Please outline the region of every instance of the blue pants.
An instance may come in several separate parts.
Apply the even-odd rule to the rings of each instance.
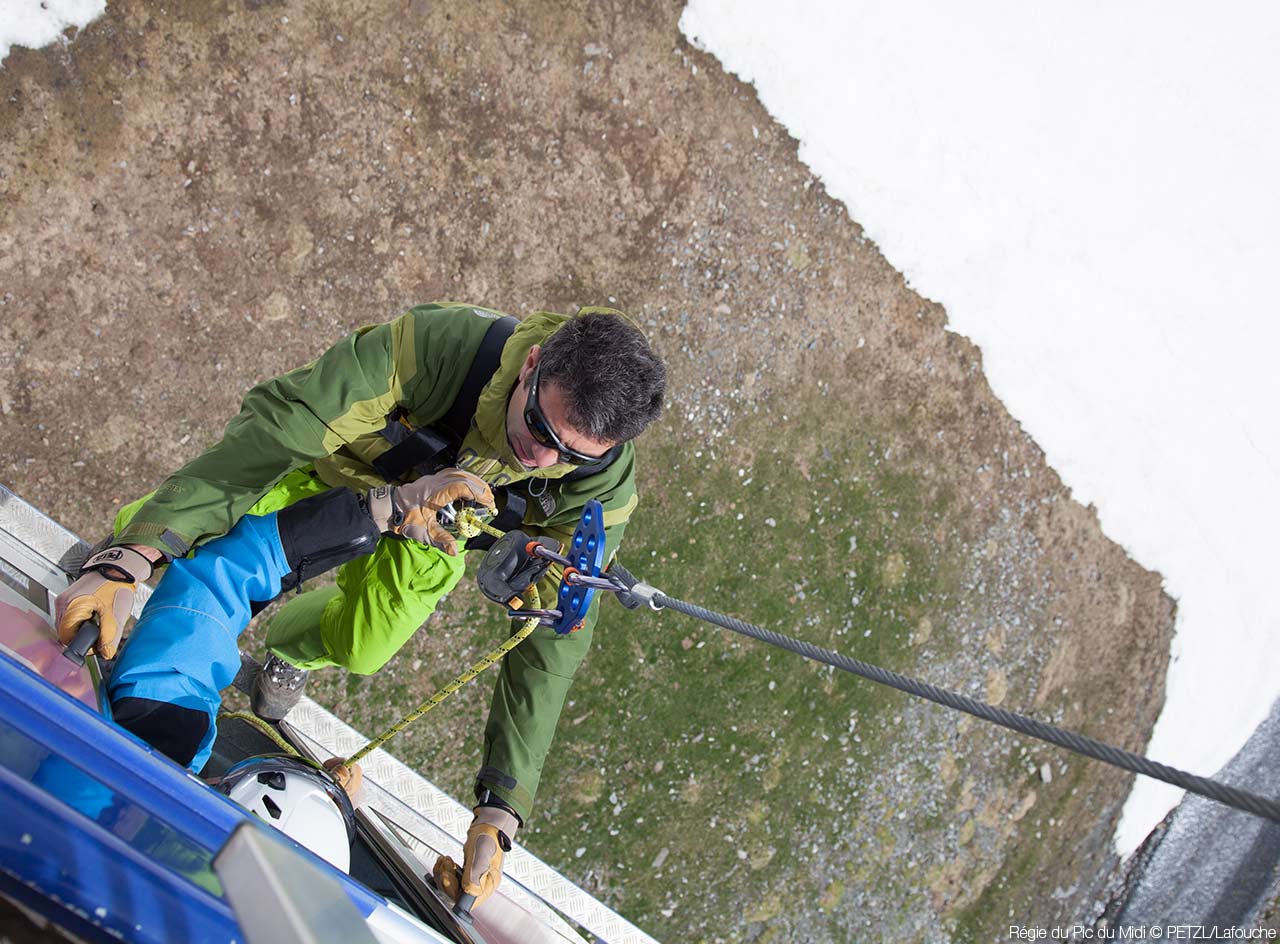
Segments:
[[[281,590],[281,581],[291,570],[281,543],[276,514],[261,517],[245,516],[228,534],[201,547],[192,557],[175,560],[154,592],[122,650],[107,686],[116,722],[163,753],[197,773],[209,759],[216,733],[216,714],[221,702],[219,691],[231,683],[240,665],[237,637],[251,619],[251,602],[272,600]],[[33,781],[90,817],[109,820],[113,791],[57,756],[43,763]]]
[[[277,512],[264,516],[243,516],[229,533],[198,548],[193,556],[173,561],[149,601],[122,650],[107,687],[117,722],[197,773],[210,757],[216,731],[216,715],[221,702],[219,692],[230,684],[241,666],[237,639],[250,620],[254,603],[266,603],[280,594],[282,581],[293,569],[287,559],[277,524]]]

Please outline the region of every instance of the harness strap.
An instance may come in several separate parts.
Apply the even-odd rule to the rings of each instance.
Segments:
[[[419,476],[430,474],[453,463],[456,458],[458,445],[441,435],[435,427],[429,426],[414,430],[402,422],[402,413],[398,410],[389,417],[381,435],[394,445],[371,463],[377,472],[390,484],[404,479],[412,472]]]
[[[498,368],[504,346],[519,323],[513,316],[502,316],[490,325],[474,357],[466,377],[452,405],[437,425],[442,426],[461,444],[469,430],[481,392]]]
[[[504,316],[491,323],[477,349],[462,385],[448,411],[433,424],[414,430],[404,422],[404,412],[398,409],[390,417],[381,433],[393,446],[372,462],[376,471],[387,481],[391,483],[405,479],[411,472],[417,477],[454,465],[458,450],[469,429],[482,391],[498,368],[504,346],[519,322],[514,317]]]

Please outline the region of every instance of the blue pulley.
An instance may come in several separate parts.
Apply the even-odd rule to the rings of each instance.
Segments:
[[[575,572],[588,577],[600,578],[605,561],[605,539],[602,504],[594,499],[587,502],[578,525],[564,553],[571,563],[571,567],[566,569],[558,591],[558,609],[562,615],[551,625],[556,633],[564,635],[581,628],[595,592],[591,587],[571,585],[568,581],[569,574]]]

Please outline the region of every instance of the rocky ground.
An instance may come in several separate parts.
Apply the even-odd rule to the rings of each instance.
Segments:
[[[1160,707],[1174,610],[1159,581],[1108,540],[987,386],[978,349],[946,329],[946,312],[915,293],[797,159],[795,143],[766,114],[752,91],[681,40],[678,2],[449,4],[424,0],[146,3],[128,0],[62,46],[10,53],[0,83],[0,480],[75,530],[96,539],[113,511],[216,439],[247,386],[314,356],[344,332],[426,300],[467,299],[512,312],[614,303],[645,325],[673,371],[668,416],[645,440],[641,509],[623,559],[667,591],[1139,750]],[[659,938],[670,940],[1004,940],[1008,923],[1063,924],[1097,915],[1128,777],[665,615],[647,619],[610,608],[561,729],[527,845]],[[379,677],[318,675],[315,695],[368,730],[389,722],[504,628],[474,592],[458,597]],[[486,692],[478,685],[404,739],[396,752],[462,795],[475,768]]]

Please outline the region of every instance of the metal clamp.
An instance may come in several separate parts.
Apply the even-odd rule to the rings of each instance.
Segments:
[[[574,571],[586,578],[600,578],[605,562],[605,536],[602,504],[595,498],[585,504],[580,521],[567,547],[565,556],[571,566],[565,569],[557,594],[557,605],[562,614],[551,626],[557,634],[564,635],[577,630],[583,626],[596,589],[589,581],[576,584],[567,579]]]
[[[664,607],[656,602],[656,597],[660,595],[665,596],[662,591],[655,587],[639,580],[627,590],[617,589],[617,599],[625,607],[629,609],[636,609],[647,605],[651,610],[658,611]]]

